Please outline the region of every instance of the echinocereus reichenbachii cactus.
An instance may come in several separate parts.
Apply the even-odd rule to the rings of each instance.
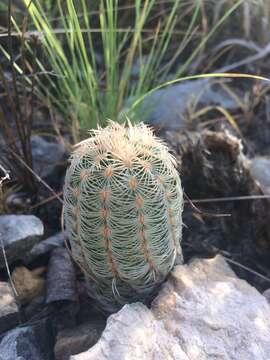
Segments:
[[[154,136],[152,130],[143,124],[126,126],[111,122],[106,128],[91,131],[90,138],[78,144],[71,158],[71,163],[66,175],[64,194],[64,218],[73,256],[85,273],[89,295],[99,303],[103,309],[111,312],[132,301],[145,301],[150,298],[172,268],[177,258],[182,259],[180,244],[181,239],[183,196],[180,179],[175,167],[174,159],[160,139]]]

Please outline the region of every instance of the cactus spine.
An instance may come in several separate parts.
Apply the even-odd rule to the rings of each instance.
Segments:
[[[71,158],[71,163],[66,175],[64,190],[64,218],[73,256],[84,271],[88,286],[89,295],[96,300],[102,308],[110,312],[115,311],[127,302],[147,300],[166,277],[178,258],[182,259],[180,244],[182,227],[182,218],[183,196],[180,179],[175,167],[174,158],[170,155],[166,146],[161,140],[154,136],[152,130],[144,124],[125,126],[112,122],[104,129],[92,130],[90,138],[78,144]]]

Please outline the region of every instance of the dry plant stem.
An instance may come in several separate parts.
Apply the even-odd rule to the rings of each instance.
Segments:
[[[189,198],[185,192],[184,191],[184,196],[187,200],[184,201],[184,203],[188,203],[195,212],[201,216],[204,217],[212,218],[213,217],[217,218],[222,217],[229,217],[232,215],[230,214],[217,214],[205,212],[201,210],[193,204],[194,201],[189,199]]]
[[[270,43],[269,43],[256,54],[248,57],[244,59],[229,65],[222,68],[223,69],[218,70],[224,72],[230,71],[236,68],[243,66],[248,65],[255,62],[256,61],[261,60],[270,54]]]
[[[19,150],[16,144],[16,140],[14,136],[11,131],[10,127],[8,125],[6,120],[5,115],[2,109],[0,109],[0,124],[3,129],[4,133],[5,131],[5,136],[9,145],[10,145],[15,152],[19,153]],[[16,109],[15,104],[8,88],[8,87],[4,74],[2,67],[0,65],[0,77],[2,81],[2,83],[4,87],[8,102],[12,110],[12,113],[16,113]]]
[[[38,182],[42,183],[55,197],[56,198],[60,201],[61,204],[63,204],[63,201],[59,195],[35,172],[31,169],[21,157],[16,154],[17,153],[12,152],[14,157],[16,157],[19,162],[21,162],[30,173],[36,178]]]
[[[231,39],[227,39],[223,41],[215,47],[214,48],[212,51],[214,53],[218,52],[220,50],[225,47],[229,46],[233,46],[236,45],[244,47],[252,51],[259,52],[263,49],[262,48],[252,41],[248,41],[241,38],[233,38]]]
[[[226,260],[227,261],[237,266],[242,268],[247,271],[263,279],[264,280],[265,280],[270,283],[270,279],[254,270],[236,261],[231,259],[226,256],[225,257],[222,253],[222,255]]]
[[[16,76],[16,72],[14,68],[14,63],[12,45],[11,26],[11,0],[9,0],[8,7],[8,46],[10,58],[10,64],[11,68],[12,76],[14,91],[14,95],[16,103],[17,104],[16,109],[19,113],[19,118],[21,118],[21,113],[19,105],[19,99],[17,85]],[[18,128],[19,136],[23,138],[23,131],[21,134],[21,129],[18,122],[18,114],[16,110],[15,114],[15,120],[17,128]]]
[[[270,195],[247,195],[245,196],[226,197],[222,198],[213,198],[197,199],[185,200],[186,203],[190,203],[190,201],[193,203],[205,203],[220,202],[239,201],[253,200],[266,199],[270,199]]]
[[[10,154],[14,153],[23,158],[29,167],[32,167],[31,134],[33,119],[33,104],[35,77],[30,81],[31,87],[30,100],[28,97],[25,79],[27,67],[25,34],[28,22],[28,16],[25,16],[22,27],[22,31],[20,34],[21,41],[20,54],[24,76],[19,79],[18,76],[14,57],[11,32],[12,24],[11,1],[8,2],[8,28],[7,32],[8,40],[9,63],[11,74],[11,82],[12,90],[10,87],[1,66],[0,67],[0,76],[4,88],[8,106],[10,107],[12,120],[15,123],[14,132],[9,124],[10,120],[9,115],[5,114],[4,110],[0,110],[0,126],[3,130],[5,143],[7,144],[5,151]],[[13,168],[18,172],[19,177],[19,181],[23,182],[30,191],[35,193],[36,187],[33,175],[29,171],[25,171],[12,155],[14,162]],[[34,56],[36,47],[33,47]]]
[[[18,89],[17,84],[17,75],[16,71],[14,67],[14,62],[12,45],[11,26],[11,0],[9,0],[8,11],[8,46],[10,58],[10,64],[12,76],[12,83],[14,91],[15,105],[13,108],[13,114],[16,126],[22,149],[22,152],[27,162],[29,162],[28,156],[29,154],[29,146],[27,146],[28,139],[25,126],[25,119],[22,113],[22,109],[21,109]],[[31,162],[29,165],[31,166]]]
[[[216,248],[217,252],[217,254],[219,254],[223,257],[229,262],[257,276],[268,282],[270,282],[270,279],[262,274],[244,265],[243,265],[237,261],[233,260],[226,255],[228,253],[222,250]],[[190,247],[188,248],[192,248],[194,247],[190,244],[186,244],[184,245]]]
[[[52,201],[57,198],[59,200],[58,196],[59,197],[61,197],[63,193],[62,191],[57,193],[56,194],[49,197],[30,207],[29,209],[31,210],[35,209]]]
[[[21,119],[24,123],[24,128],[26,132],[25,143],[26,150],[25,157],[27,163],[31,168],[33,165],[32,159],[31,140],[31,134],[33,122],[33,104],[34,100],[35,78],[35,74],[37,66],[36,65],[36,51],[37,45],[35,37],[35,43],[33,49],[33,58],[34,64],[32,72],[33,77],[31,79],[30,105],[30,109],[28,109],[29,102],[27,98],[26,87],[24,87],[24,92],[25,106],[24,111],[25,117]],[[28,25],[29,14],[27,14],[23,20],[21,42],[22,40],[21,50],[21,54],[23,66],[23,73],[26,74],[27,68],[26,52],[25,35]],[[32,0],[30,2],[31,5]]]
[[[14,283],[13,283],[10,271],[6,254],[5,250],[5,246],[3,240],[3,233],[0,231],[1,246],[4,260],[6,269],[11,286],[14,296],[17,302],[18,294],[15,287]]]

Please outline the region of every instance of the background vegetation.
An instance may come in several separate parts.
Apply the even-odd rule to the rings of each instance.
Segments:
[[[16,34],[11,40],[21,42],[21,48],[25,56],[29,56],[26,61],[21,57],[13,63],[12,67],[22,76],[35,72],[34,77],[37,84],[36,93],[45,104],[61,114],[70,128],[75,140],[80,139],[80,131],[105,124],[107,118],[119,119],[119,115],[126,106],[127,99],[135,100],[157,85],[169,79],[200,71],[200,60],[204,51],[218,35],[222,31],[231,25],[231,19],[244,1],[233,1],[219,2],[219,6],[210,1],[195,0],[191,1],[156,1],[152,0],[123,2],[116,0],[104,0],[96,2],[83,0],[54,1],[24,0],[25,9],[20,5],[14,8],[9,30]],[[11,49],[1,46],[2,51],[8,58]],[[33,81],[26,75],[29,91]],[[246,23],[243,31],[250,31],[251,24]],[[215,53],[215,63],[220,55]],[[244,5],[245,12],[251,11]]]

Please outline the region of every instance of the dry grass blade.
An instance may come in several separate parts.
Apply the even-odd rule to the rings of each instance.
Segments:
[[[183,201],[185,202],[183,203],[188,203],[190,206],[195,212],[197,214],[201,217],[199,218],[203,217],[212,218],[229,217],[232,215],[230,214],[217,214],[206,212],[205,212],[201,210],[193,204],[196,202],[190,199],[189,198],[185,192],[184,193],[184,197],[187,199]]]
[[[217,110],[223,114],[228,121],[232,127],[238,134],[242,139],[243,137],[242,133],[241,131],[232,115],[224,108],[220,106],[219,106],[215,108]]]
[[[24,166],[27,170],[28,171],[36,178],[38,182],[42,183],[53,195],[54,197],[58,199],[61,204],[63,204],[63,201],[59,195],[43,180],[35,171],[30,168],[22,158],[16,154],[17,153],[12,152],[14,157]]]
[[[257,53],[242,60],[241,60],[229,65],[222,68],[221,71],[230,71],[239,67],[251,64],[259,60],[263,59],[267,56],[269,55],[270,51],[270,43],[269,43],[262,49]]]
[[[203,74],[187,76],[180,78],[174,79],[157,86],[149,91],[144,95],[139,98],[132,104],[131,109],[132,110],[134,110],[138,105],[142,103],[145,98],[153,93],[158,90],[171,85],[185,81],[200,79],[205,78],[203,79],[212,78],[244,78],[249,79],[260,80],[270,82],[270,79],[266,77],[252,74],[238,73],[205,73],[207,74]]]
[[[217,198],[213,198],[195,199],[191,199],[192,203],[206,203],[223,202],[240,201],[255,200],[266,199],[270,199],[270,194],[268,195],[255,195],[237,196],[229,197]],[[185,201],[188,202],[189,204],[189,201]]]
[[[229,258],[223,254],[222,255],[226,260],[227,261],[239,267],[240,267],[245,270],[257,276],[270,283],[270,279],[267,277],[252,269],[236,261]]]

